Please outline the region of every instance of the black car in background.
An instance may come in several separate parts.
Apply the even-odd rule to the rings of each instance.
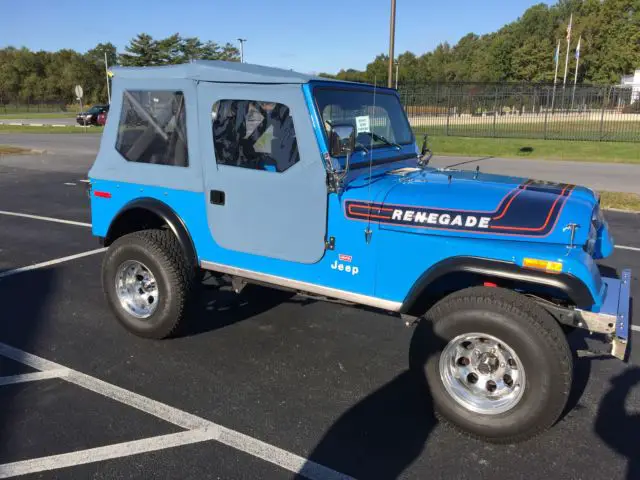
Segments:
[[[98,125],[98,116],[102,113],[108,113],[109,109],[109,105],[95,105],[85,112],[78,113],[76,117],[78,125]]]

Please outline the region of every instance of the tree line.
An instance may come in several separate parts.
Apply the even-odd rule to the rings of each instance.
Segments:
[[[397,57],[400,85],[434,82],[502,82],[506,81],[553,82],[555,69],[554,58],[557,42],[560,40],[559,81],[562,82],[567,45],[566,38],[569,19],[573,13],[573,26],[568,77],[572,83],[576,65],[575,50],[578,39],[582,37],[578,82],[601,84],[618,83],[622,75],[631,73],[640,66],[640,0],[561,0],[554,5],[539,4],[531,7],[518,19],[495,32],[484,35],[467,34],[454,45],[445,42],[438,45],[433,51],[420,55],[407,51]],[[388,72],[388,55],[380,54],[363,70],[343,69],[337,75],[321,74],[328,77],[386,85]],[[424,34],[428,34],[428,23]]]
[[[75,85],[82,84],[85,94],[85,103],[103,103],[107,101],[107,90],[105,76],[105,54],[109,66],[117,65],[130,66],[163,65],[182,63],[197,59],[239,61],[239,50],[230,43],[221,44],[211,41],[202,41],[196,37],[182,37],[178,33],[162,39],[155,39],[146,33],[141,33],[131,40],[122,53],[118,53],[116,47],[110,42],[100,43],[85,53],[80,53],[70,49],[65,49],[54,52],[40,51],[35,52],[25,48],[6,47],[0,50],[0,104],[13,103],[52,103],[69,104],[75,101],[73,90]]]
[[[453,81],[496,82],[513,81],[552,82],[554,77],[554,56],[556,45],[560,40],[560,82],[564,71],[567,23],[572,13],[574,18],[568,77],[572,79],[576,61],[574,53],[578,37],[583,37],[578,82],[602,84],[618,83],[621,76],[640,68],[640,0],[561,0],[554,5],[539,4],[527,9],[520,18],[495,32],[483,35],[467,34],[454,45],[443,43],[430,52],[419,55],[407,51],[397,57],[400,85]],[[109,65],[137,66],[175,64],[197,59],[239,60],[239,50],[230,43],[221,44],[175,34],[160,40],[142,32],[131,40],[121,53],[111,42],[100,43],[84,54],[68,49],[51,52],[9,47],[0,49],[0,103],[70,103],[74,102],[73,87],[78,84],[83,85],[87,103],[106,102],[107,96],[104,68],[104,54]],[[388,56],[380,54],[364,70],[344,69],[336,75],[322,74],[352,81],[386,84]]]

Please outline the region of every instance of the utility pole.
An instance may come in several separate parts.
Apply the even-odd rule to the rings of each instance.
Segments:
[[[399,62],[400,61],[396,62],[395,83],[395,88],[397,91],[398,87],[399,69]]]
[[[393,87],[393,72],[394,54],[395,32],[396,3],[396,0],[391,0],[390,30],[389,53],[388,76],[388,87],[391,88]]]
[[[238,38],[238,40],[240,43],[241,62],[242,63],[244,63],[244,42],[246,42],[248,40],[243,38]]]
[[[104,53],[104,58],[105,68],[106,82],[108,98],[108,103],[110,106],[111,100],[110,91],[109,72],[108,67],[107,54],[105,50]]]

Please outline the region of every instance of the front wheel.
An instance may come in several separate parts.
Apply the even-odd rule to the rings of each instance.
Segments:
[[[572,384],[572,356],[561,328],[549,314],[530,299],[514,292],[497,288],[475,287],[457,292],[441,300],[426,313],[424,321],[430,322],[430,332],[418,340],[426,347],[428,353],[422,364],[439,417],[471,436],[495,443],[514,443],[528,439],[547,429],[558,420],[566,404]]]

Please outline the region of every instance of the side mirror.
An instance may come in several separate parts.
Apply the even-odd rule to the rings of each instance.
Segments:
[[[421,156],[425,156],[426,152],[427,154],[428,146],[428,134],[425,134],[423,138],[423,142],[421,150]]]
[[[330,153],[331,157],[336,157],[345,155],[349,156],[355,149],[356,133],[355,127],[351,124],[334,124],[331,127],[329,135]]]
[[[424,136],[423,143],[420,156],[418,158],[418,166],[422,167],[426,167],[433,155],[432,151],[428,147],[428,136],[426,133]]]

